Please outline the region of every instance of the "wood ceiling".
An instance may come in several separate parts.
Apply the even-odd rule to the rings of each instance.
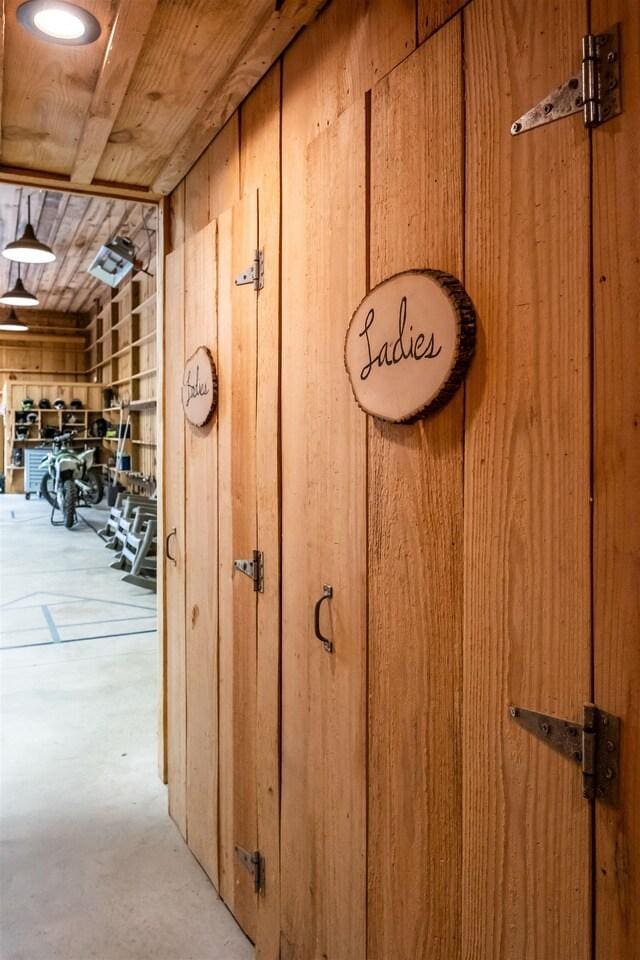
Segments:
[[[157,207],[140,202],[73,194],[47,190],[34,190],[0,183],[0,249],[22,232],[27,217],[26,194],[31,195],[31,217],[38,238],[51,246],[58,258],[51,264],[21,265],[21,275],[27,289],[39,297],[39,307],[25,310],[24,315],[40,311],[62,311],[66,313],[86,313],[98,292],[109,288],[88,274],[87,270],[100,246],[111,238],[115,233],[130,237],[134,243],[138,257],[151,272],[155,273],[155,259],[149,260],[156,247]],[[0,256],[0,293],[12,287],[17,275],[17,264]]]
[[[57,175],[72,186],[104,185],[139,189],[153,195],[166,194],[180,181],[237,106],[301,28],[326,4],[327,0],[97,0],[74,0],[97,17],[103,29],[98,41],[86,46],[62,46],[42,41],[27,32],[18,22],[15,13],[22,0],[4,0],[3,86],[1,99],[0,177],[6,179],[18,171],[31,171],[39,177]]]

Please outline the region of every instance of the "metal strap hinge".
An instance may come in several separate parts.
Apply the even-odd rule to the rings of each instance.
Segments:
[[[264,562],[263,553],[258,550],[254,550],[252,560],[246,560],[242,559],[234,560],[234,568],[245,575],[252,579],[254,592],[263,592],[264,584]]]
[[[622,110],[620,93],[619,28],[617,24],[601,34],[588,34],[582,38],[582,64],[580,73],[576,73],[513,123],[511,127],[511,135],[517,135],[537,127],[582,111],[585,126],[592,127],[601,124],[619,114]]]
[[[265,868],[265,862],[259,851],[248,851],[236,844],[235,849],[235,856],[245,869],[253,876],[254,884],[254,889],[256,893],[260,893],[264,890]]]
[[[264,284],[264,251],[261,249],[254,251],[254,258],[252,264],[242,273],[235,279],[235,284],[239,286],[241,285],[252,284],[255,290],[259,290],[263,288]]]
[[[620,719],[604,712],[592,704],[586,704],[584,708],[584,724],[577,723],[513,706],[509,708],[510,716],[524,729],[546,743],[553,749],[580,765],[583,779],[583,796],[589,800],[598,799],[616,805],[618,798],[619,762],[619,739]]]

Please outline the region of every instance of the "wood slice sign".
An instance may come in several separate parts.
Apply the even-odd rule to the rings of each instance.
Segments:
[[[356,401],[365,412],[383,420],[400,423],[412,422],[441,407],[455,392],[463,379],[475,347],[475,312],[470,299],[460,282],[450,274],[435,270],[412,270],[395,275],[379,284],[365,297],[351,318],[345,341],[345,363]]]
[[[185,416],[189,422],[196,426],[204,426],[211,418],[216,408],[217,402],[217,375],[214,361],[209,348],[200,345],[186,362],[183,375],[182,388],[182,402]]]

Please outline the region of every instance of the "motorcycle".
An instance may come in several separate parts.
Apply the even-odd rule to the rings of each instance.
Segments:
[[[77,434],[76,430],[57,435],[53,443],[53,448],[42,460],[40,465],[47,468],[41,479],[40,493],[54,509],[59,509],[63,516],[64,526],[69,530],[76,521],[76,507],[80,501],[88,505],[96,505],[103,499],[104,491],[101,470],[93,465],[96,449],[92,448],[77,452],[69,448],[68,443]]]

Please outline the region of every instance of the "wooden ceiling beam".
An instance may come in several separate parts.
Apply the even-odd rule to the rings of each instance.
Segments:
[[[326,4],[328,0],[285,0],[279,9],[270,11],[267,17],[259,22],[236,58],[224,81],[201,107],[183,139],[172,152],[168,161],[152,185],[153,193],[165,195],[170,193],[184,177],[236,109],[302,28],[313,19]]]
[[[121,107],[159,0],[121,0],[113,25],[81,138],[78,147],[70,179],[79,184],[91,184]]]
[[[135,200],[142,203],[157,204],[161,197],[144,187],[132,185],[99,181],[94,181],[90,184],[80,184],[61,174],[55,174],[48,172],[0,165],[0,183],[61,191],[80,196],[102,196],[116,199]]]

